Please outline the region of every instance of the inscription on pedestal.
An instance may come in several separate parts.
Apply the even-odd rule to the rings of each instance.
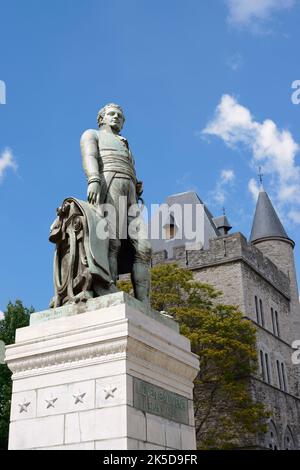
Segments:
[[[184,424],[189,424],[188,411],[188,400],[184,397],[149,383],[136,378],[133,378],[133,401],[134,407],[140,410],[157,415],[170,420]]]

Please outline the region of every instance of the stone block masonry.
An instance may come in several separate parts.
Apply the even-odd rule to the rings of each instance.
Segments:
[[[295,337],[299,339],[299,300],[292,244],[284,240],[265,240],[257,242],[256,246],[248,242],[242,234],[236,233],[209,240],[209,248],[205,250],[188,250],[188,246],[179,246],[174,249],[172,259],[166,257],[166,252],[154,253],[153,264],[176,262],[180,266],[192,271],[195,279],[201,282],[210,284],[223,293],[217,300],[223,303],[237,306],[247,319],[252,321],[257,330],[258,369],[256,375],[248,379],[255,401],[264,404],[271,413],[268,432],[253,439],[253,448],[300,449],[300,439],[299,415],[300,411],[299,388],[299,366],[294,366],[291,361],[293,351],[291,344]]]
[[[216,238],[209,241],[209,250],[186,250],[185,246],[174,248],[174,259],[166,259],[165,251],[154,253],[152,261],[154,265],[167,262],[176,262],[181,266],[192,270],[208,268],[226,263],[232,263],[238,260],[241,260],[246,263],[290,300],[290,285],[288,276],[283,272],[279,270],[277,266],[258,249],[248,243],[246,239],[241,233],[238,232],[231,235]]]

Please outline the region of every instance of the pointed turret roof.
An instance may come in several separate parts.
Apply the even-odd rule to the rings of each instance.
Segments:
[[[230,230],[232,227],[229,223],[226,215],[223,215],[215,218],[213,218],[213,221],[215,225],[218,230],[224,228],[228,230]]]
[[[282,238],[292,242],[288,236],[276,212],[268,195],[261,186],[256,207],[252,229],[250,239],[252,243],[262,239],[269,238]]]

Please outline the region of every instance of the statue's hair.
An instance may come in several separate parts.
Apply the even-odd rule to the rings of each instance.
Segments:
[[[110,107],[117,108],[120,112],[121,110],[123,117],[125,123],[125,117],[122,107],[114,103],[109,103],[99,110],[97,117],[98,126],[100,127],[102,124],[104,115],[107,109],[108,108]]]

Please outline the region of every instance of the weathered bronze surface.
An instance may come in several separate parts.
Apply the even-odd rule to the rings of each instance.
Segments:
[[[51,227],[50,242],[57,244],[54,263],[54,275],[55,295],[49,307],[58,307],[65,304],[85,301],[90,298],[112,293],[117,291],[116,282],[120,274],[131,273],[135,297],[146,304],[149,304],[151,246],[147,238],[147,231],[141,213],[140,203],[143,190],[143,183],[137,180],[134,161],[128,142],[120,133],[125,120],[122,109],[117,105],[111,103],[100,110],[98,116],[99,130],[86,130],[81,137],[81,150],[84,170],[88,181],[87,202],[68,197],[57,211],[57,217]]]

